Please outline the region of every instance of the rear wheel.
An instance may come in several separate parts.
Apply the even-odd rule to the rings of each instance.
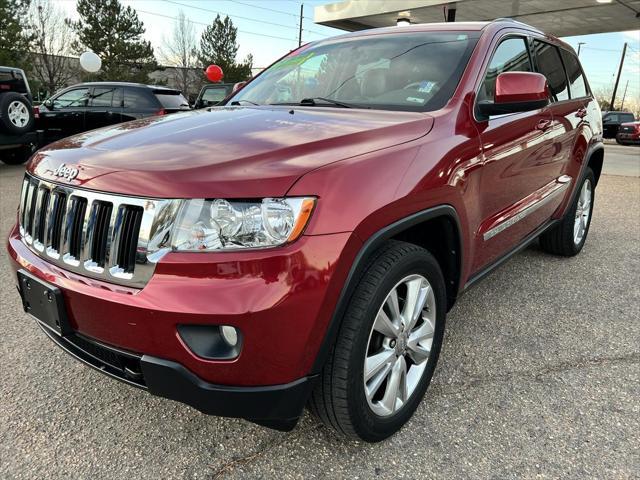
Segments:
[[[595,177],[591,168],[587,167],[582,179],[577,195],[561,222],[552,229],[546,232],[540,236],[540,244],[543,249],[549,253],[565,256],[573,256],[579,253],[583,247],[586,240],[590,225],[595,196]]]
[[[310,402],[310,409],[326,425],[343,435],[373,442],[383,440],[397,431],[408,421],[419,404],[431,380],[440,351],[444,329],[446,302],[444,280],[437,261],[428,251],[408,243],[391,241],[377,253],[361,279],[347,309],[338,337]]]

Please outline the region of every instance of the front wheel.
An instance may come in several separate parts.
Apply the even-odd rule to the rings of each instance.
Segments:
[[[338,337],[310,401],[310,409],[326,425],[343,435],[372,442],[383,440],[399,430],[410,418],[421,401],[430,382],[438,359],[443,337],[446,307],[446,294],[443,276],[436,260],[427,250],[404,242],[390,241],[378,252],[361,278],[347,309]]]
[[[573,256],[579,253],[583,247],[586,240],[590,225],[595,197],[595,177],[591,168],[587,167],[580,184],[578,188],[578,193],[560,223],[553,228],[540,236],[540,244],[543,249],[549,253],[565,256]]]

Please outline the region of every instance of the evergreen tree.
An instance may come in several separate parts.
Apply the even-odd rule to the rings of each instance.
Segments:
[[[223,21],[218,14],[212,24],[206,27],[200,39],[200,52],[199,57],[201,64],[205,67],[212,64],[218,65],[222,68],[224,75],[224,82],[230,83],[243,81],[248,79],[251,75],[251,70],[253,62],[252,55],[248,55],[242,63],[236,63],[236,58],[239,47],[237,43],[237,29],[227,15]]]
[[[129,6],[125,7],[117,0],[77,0],[77,11],[80,17],[78,21],[69,21],[69,24],[77,34],[78,40],[74,42],[73,47],[76,52],[80,53],[88,49],[100,56],[102,63],[102,69],[92,77],[101,80],[142,82],[148,82],[148,75],[158,67],[151,44],[141,38],[145,31],[143,23],[139,20],[136,11]]]
[[[31,58],[30,52],[33,35],[29,28],[27,23],[30,0],[0,0],[0,65],[15,67],[30,70]]]

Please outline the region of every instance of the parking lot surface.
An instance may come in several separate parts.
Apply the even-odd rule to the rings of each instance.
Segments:
[[[306,415],[292,433],[279,433],[239,420],[208,417],[184,405],[154,397],[110,379],[78,363],[51,343],[22,311],[3,245],[0,255],[0,473],[2,479],[273,478],[637,478],[640,471],[638,437],[640,423],[640,178],[605,175],[598,186],[593,220],[586,246],[578,257],[567,259],[545,255],[535,245],[518,255],[461,298],[448,317],[445,342],[433,383],[412,421],[390,440],[374,445],[341,440]],[[14,220],[23,168],[0,165],[0,230],[4,238]]]

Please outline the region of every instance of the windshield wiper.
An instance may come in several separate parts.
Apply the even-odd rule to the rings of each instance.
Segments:
[[[233,106],[240,106],[241,104],[241,102],[246,102],[250,104],[259,106],[260,104],[253,102],[249,100],[243,99],[239,99],[241,100],[236,100],[231,102],[230,105]]]
[[[308,98],[304,98],[298,103],[301,105],[307,105],[314,106],[318,104],[316,101],[320,101],[338,106],[345,108],[353,108],[354,106],[350,104],[338,101],[324,97],[312,97]]]

